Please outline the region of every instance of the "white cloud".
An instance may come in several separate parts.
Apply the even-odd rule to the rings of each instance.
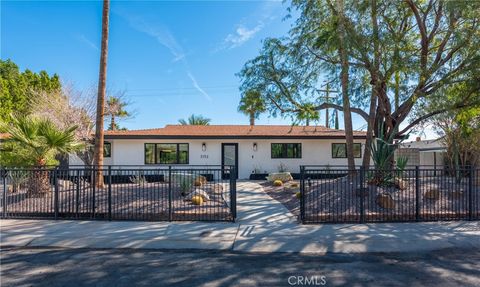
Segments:
[[[186,69],[187,75],[190,79],[195,89],[201,94],[209,101],[213,100],[208,93],[200,87],[195,77],[191,72],[189,66],[186,55],[183,48],[176,40],[173,34],[169,30],[168,28],[160,25],[151,25],[143,20],[142,18],[134,17],[123,13],[119,15],[126,19],[129,23],[131,27],[156,39],[161,45],[165,47],[169,50],[173,57],[172,62],[176,62],[181,61]]]
[[[225,47],[229,48],[233,48],[238,47],[242,45],[253,37],[262,29],[263,29],[264,25],[261,21],[260,23],[251,29],[249,29],[243,25],[239,25],[236,29],[235,33],[228,34],[224,41]]]
[[[82,34],[83,35],[79,35],[78,38],[81,41],[91,48],[97,51],[101,51],[100,50],[96,44],[89,40],[86,36]]]
[[[278,14],[279,9],[282,9],[282,0],[278,1],[268,1],[262,2],[258,8],[253,14],[249,15],[241,20],[239,24],[235,25],[235,30],[233,33],[229,33],[225,38],[212,52],[217,52],[221,50],[228,49],[236,48],[241,46],[253,38],[259,32],[263,29],[272,21],[276,18],[276,14]],[[251,25],[244,24],[248,22],[257,24]]]
[[[133,28],[150,36],[154,38],[162,45],[167,48],[174,57],[171,61],[176,62],[185,59],[185,54],[182,47],[178,43],[175,38],[167,28],[162,26],[155,26],[150,25],[140,18],[136,17],[126,17],[130,24]]]
[[[212,99],[209,94],[200,87],[197,82],[194,76],[189,72],[187,72],[188,75],[191,80],[193,85],[208,101],[212,101]]]

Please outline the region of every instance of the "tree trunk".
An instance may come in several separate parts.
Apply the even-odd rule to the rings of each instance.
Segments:
[[[106,87],[107,54],[108,52],[109,14],[109,8],[110,4],[109,0],[104,0],[103,3],[102,28],[101,53],[100,62],[99,80],[98,87],[97,105],[95,142],[94,155],[94,163],[97,167],[97,170],[94,184],[99,188],[103,188],[104,184],[102,168],[103,164],[104,127],[104,119]]]
[[[111,117],[110,130],[114,131],[116,130],[115,115],[112,114]]]
[[[346,136],[346,150],[348,163],[349,173],[355,173],[355,165],[353,149],[354,145],[353,140],[353,133],[352,120],[350,108],[350,103],[348,93],[349,67],[345,41],[345,31],[344,8],[344,4],[343,0],[337,0],[338,21],[339,53],[341,64],[341,77],[342,93],[342,97],[344,112],[345,138]]]
[[[370,103],[369,116],[367,124],[367,130],[365,146],[363,161],[362,166],[366,169],[370,168],[371,156],[371,145],[373,142],[373,138],[375,126],[376,112],[375,114],[376,108],[376,102],[377,98],[376,96],[376,92],[374,91],[375,87],[372,87],[371,99]]]
[[[255,116],[254,112],[250,112],[250,126],[254,126],[255,124]]]

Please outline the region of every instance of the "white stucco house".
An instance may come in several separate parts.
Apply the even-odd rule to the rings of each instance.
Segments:
[[[347,165],[346,156],[345,132],[320,126],[258,125],[254,126],[244,125],[211,125],[205,126],[183,125],[168,125],[163,128],[138,130],[118,131],[106,131],[105,136],[105,165],[131,165],[154,168],[159,166],[180,165],[235,165],[240,179],[247,179],[253,174],[275,172],[282,168],[293,173],[298,173],[301,165]],[[356,164],[360,165],[362,161],[366,132],[354,132]]]
[[[445,164],[445,159],[446,147],[444,142],[442,138],[427,140],[421,140],[418,136],[415,141],[405,142],[401,143],[398,148],[396,152],[396,157],[401,156],[406,156],[408,159],[408,167],[412,168],[416,166],[421,166],[426,168],[435,169],[442,169]]]

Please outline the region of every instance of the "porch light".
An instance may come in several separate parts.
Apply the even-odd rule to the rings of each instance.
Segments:
[[[206,142],[202,143],[202,151],[206,151],[206,143],[204,143]]]
[[[258,145],[257,147],[257,143],[253,143],[253,151],[257,151]]]

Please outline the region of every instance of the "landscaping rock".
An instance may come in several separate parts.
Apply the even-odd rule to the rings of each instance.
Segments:
[[[376,203],[381,207],[385,209],[391,209],[395,208],[395,202],[390,194],[382,193],[384,194],[379,194],[376,199]]]
[[[464,195],[464,194],[463,190],[456,190],[458,191],[453,191],[449,193],[450,197],[453,199],[459,199],[463,197]]]
[[[68,180],[64,180],[60,179],[59,178],[58,183],[59,188],[63,189],[67,189],[74,188],[75,184],[72,182]]]
[[[369,192],[369,189],[367,188],[357,188],[355,191],[355,195],[358,197],[364,197],[368,196]]]
[[[440,198],[440,193],[439,191],[435,189],[433,189],[426,191],[424,194],[424,198],[427,199],[432,200],[436,200]]]
[[[202,175],[195,177],[194,185],[197,186],[201,186],[207,183],[207,178],[204,176],[200,176]]]
[[[190,193],[185,197],[185,200],[192,200],[193,197],[198,196],[202,197],[203,201],[209,201],[210,199],[209,195],[208,194],[205,190],[200,189],[196,189]]]
[[[274,186],[278,187],[283,185],[283,182],[280,180],[276,180],[273,182],[273,186]]]
[[[266,179],[270,182],[275,182],[273,181],[279,180],[283,182],[288,182],[293,180],[293,178],[290,172],[283,172],[281,173],[270,173],[267,177]]]
[[[408,181],[404,180],[400,178],[395,178],[394,183],[395,187],[401,190],[404,190],[408,188]]]

